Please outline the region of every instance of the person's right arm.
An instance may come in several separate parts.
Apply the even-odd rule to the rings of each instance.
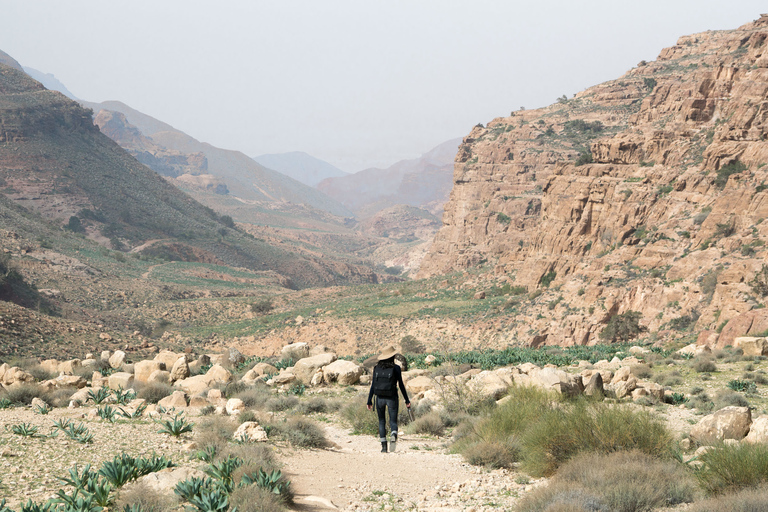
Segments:
[[[367,408],[372,411],[373,384],[374,380],[373,376],[374,376],[376,372],[376,368],[375,366],[372,374],[371,383],[371,385],[367,401]]]

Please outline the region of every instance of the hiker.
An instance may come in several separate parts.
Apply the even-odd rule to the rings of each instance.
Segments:
[[[401,368],[395,363],[396,349],[392,346],[388,346],[377,358],[378,362],[374,368],[370,390],[367,403],[368,410],[372,410],[372,398],[376,394],[376,410],[379,422],[379,435],[382,453],[387,453],[386,425],[385,408],[388,409],[390,421],[391,440],[389,446],[389,452],[395,452],[398,429],[398,413],[399,401],[397,391],[398,385],[403,396],[407,409],[411,407],[402,378]]]

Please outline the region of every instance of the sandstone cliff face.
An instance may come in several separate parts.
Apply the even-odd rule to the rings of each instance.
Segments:
[[[655,62],[642,63],[619,79],[601,84],[541,110],[517,112],[473,129],[460,146],[455,165],[454,184],[441,229],[421,267],[422,277],[488,263],[498,276],[531,291],[540,287],[549,292],[537,301],[520,306],[519,321],[509,329],[509,341],[536,344],[592,344],[610,317],[630,310],[642,312],[641,324],[651,331],[704,331],[700,341],[722,345],[735,335],[726,327],[719,341],[715,329],[749,311],[762,306],[763,298],[749,283],[765,262],[768,218],[768,62],[768,17],[733,30],[709,32],[682,37],[675,46],[663,50]]]

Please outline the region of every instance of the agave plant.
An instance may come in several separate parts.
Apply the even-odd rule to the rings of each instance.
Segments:
[[[141,417],[145,411],[147,407],[147,403],[145,402],[136,407],[132,412],[128,412],[124,409],[122,407],[118,408],[118,414],[128,419],[137,419]]]
[[[174,437],[178,437],[183,433],[192,431],[194,424],[189,422],[184,418],[183,413],[179,412],[173,419],[157,420],[154,421],[163,427],[157,432],[162,433],[166,433]]]
[[[52,410],[48,404],[46,403],[42,403],[44,404],[39,404],[35,406],[34,410],[37,414],[46,415]]]
[[[87,399],[91,401],[96,405],[100,405],[105,402],[109,399],[110,395],[109,388],[101,387],[95,390],[89,390],[87,395]]]
[[[13,405],[12,401],[6,398],[0,398],[0,409],[4,409],[11,408]],[[4,502],[0,502],[1,505]],[[2,512],[2,509],[0,509],[0,512]]]
[[[104,508],[97,504],[91,495],[81,490],[76,488],[71,495],[67,495],[62,489],[58,490],[56,498],[52,500],[53,503],[63,505],[63,510],[67,512],[101,512]]]
[[[123,453],[114,457],[112,461],[105,461],[102,465],[98,473],[101,475],[115,487],[119,488],[137,477],[136,464],[135,466],[136,459],[127,454]]]
[[[126,405],[132,400],[136,397],[136,393],[131,389],[124,391],[122,387],[117,388],[119,389],[113,391],[115,400],[117,404],[122,405]]]
[[[201,460],[208,463],[212,462],[215,457],[217,450],[215,445],[210,445],[198,451],[193,455],[195,459]]]
[[[136,470],[136,478],[155,472],[159,471],[166,468],[175,467],[173,461],[162,455],[158,457],[154,452],[151,458],[145,458],[141,457],[136,459],[134,463]]]
[[[117,411],[109,405],[105,405],[97,409],[97,413],[99,417],[108,421],[111,423],[115,422],[117,418]]]
[[[174,493],[181,497],[184,500],[188,501],[192,498],[200,496],[203,493],[210,491],[213,486],[213,481],[207,477],[203,478],[193,477],[193,478],[178,482],[174,489]]]
[[[57,508],[55,504],[50,501],[40,504],[35,503],[28,499],[27,503],[21,504],[20,512],[56,512]],[[6,512],[4,511],[13,512],[9,509],[5,508],[0,508],[0,512]]]
[[[246,485],[255,484],[259,487],[267,490],[275,494],[284,496],[289,494],[290,481],[281,481],[282,473],[280,470],[274,470],[269,473],[260,468],[257,471],[250,474],[243,475],[240,483]]]
[[[243,460],[241,458],[230,455],[228,455],[226,459],[210,465],[203,471],[214,479],[215,479],[222,489],[229,493],[234,489],[233,472],[243,464]]]
[[[37,431],[39,430],[37,426],[30,423],[19,423],[21,424],[11,425],[10,429],[12,433],[24,437],[37,438],[42,437],[46,437],[41,434]]]
[[[201,512],[224,512],[228,511],[232,512],[236,512],[237,506],[230,510],[228,499],[228,493],[219,488],[214,488],[206,492],[205,492],[188,500],[190,504],[197,508]]]
[[[54,421],[54,427],[62,432],[70,438],[82,444],[86,444],[92,442],[94,437],[82,423],[76,425],[71,421],[63,418],[62,420]]]

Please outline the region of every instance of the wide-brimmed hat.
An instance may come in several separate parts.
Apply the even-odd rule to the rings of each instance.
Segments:
[[[398,353],[397,349],[393,346],[389,346],[384,349],[384,351],[376,358],[380,361],[384,360],[389,359],[397,355]]]

